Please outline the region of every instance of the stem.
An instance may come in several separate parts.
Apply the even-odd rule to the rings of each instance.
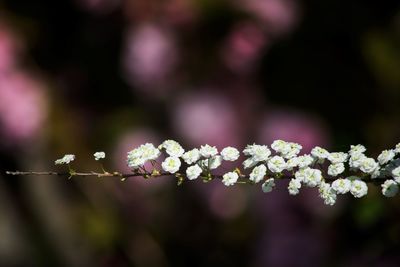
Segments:
[[[173,176],[175,175],[165,172],[158,172],[160,173],[148,172],[149,171],[138,173],[129,173],[111,172],[113,173],[105,172],[78,172],[74,171],[73,176],[80,177],[117,177],[124,180],[124,179],[134,177],[143,177],[150,178],[168,176]],[[6,171],[6,175],[19,176],[35,175],[38,176],[71,176],[71,172],[65,172],[43,171]],[[379,184],[385,181],[385,179],[379,178],[372,179],[369,177],[360,177],[361,180],[368,183],[372,183]],[[211,179],[222,179],[223,175],[217,174],[209,174]],[[250,175],[240,175],[242,183],[248,181]],[[280,180],[293,178],[293,175],[283,175],[278,179]],[[331,182],[339,178],[325,178],[325,181]],[[270,176],[265,178],[271,178]]]

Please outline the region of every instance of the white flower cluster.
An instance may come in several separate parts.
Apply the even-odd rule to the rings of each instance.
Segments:
[[[299,193],[302,186],[307,187],[318,187],[321,197],[327,205],[333,205],[336,201],[337,195],[349,193],[355,197],[360,198],[366,195],[369,190],[365,180],[382,179],[382,195],[392,197],[398,193],[400,181],[400,142],[394,149],[384,150],[376,159],[365,156],[366,148],[361,145],[351,146],[349,152],[331,152],[318,146],[312,149],[310,154],[299,155],[302,148],[300,144],[276,139],[271,145],[271,149],[266,145],[251,144],[245,147],[243,151],[244,160],[242,163],[244,170],[251,169],[247,175],[243,174],[238,168],[221,176],[223,185],[230,186],[236,184],[240,179],[253,183],[259,183],[263,181],[262,188],[263,192],[270,192],[274,187],[276,181],[283,177],[294,177],[289,180],[288,189],[290,195],[295,195]],[[166,140],[156,148],[153,144],[146,143],[129,152],[127,160],[129,167],[136,171],[141,168],[143,171],[145,163],[149,161],[154,164],[163,151],[168,155],[160,165],[165,173],[178,174],[180,169],[184,164],[186,179],[193,180],[199,177],[206,179],[213,177],[211,171],[221,166],[224,161],[237,161],[240,157],[240,151],[233,147],[226,147],[219,152],[217,148],[208,144],[185,152],[181,145],[173,140]],[[103,157],[95,153],[96,160]]]
[[[64,158],[58,159],[55,161],[55,165],[59,165],[68,164],[75,160],[75,155],[71,154],[67,154],[62,157]]]
[[[105,156],[105,152],[97,152],[93,154],[95,158],[96,161],[99,161],[100,159],[104,159],[106,155]]]

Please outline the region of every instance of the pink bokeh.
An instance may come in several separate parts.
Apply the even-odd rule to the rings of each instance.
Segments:
[[[237,119],[237,115],[234,107],[228,98],[223,95],[211,92],[213,90],[202,90],[201,92],[188,94],[183,96],[175,103],[171,105],[172,111],[172,122],[174,131],[183,138],[183,141],[193,146],[198,146],[206,144],[215,145],[220,149],[226,146],[239,146],[241,138],[240,122]]]
[[[227,66],[230,69],[238,73],[251,71],[256,63],[261,58],[261,54],[267,42],[266,35],[258,25],[252,22],[241,22],[234,26],[231,33],[228,36],[221,50],[221,56],[223,61]]]
[[[281,35],[290,32],[296,24],[299,19],[299,7],[296,1],[292,0],[242,0],[238,3],[246,10],[253,14],[262,21],[266,25],[266,29],[271,33],[275,35]]]
[[[122,0],[75,0],[76,4],[82,8],[96,14],[107,14],[115,10],[120,4]]]
[[[14,68],[18,60],[19,53],[22,45],[18,41],[15,35],[11,33],[10,29],[0,23],[0,73],[6,72]]]
[[[28,74],[23,72],[9,72],[6,74],[0,74],[0,133],[6,137],[3,142],[8,145],[22,142],[23,143],[31,141],[39,135],[43,130],[47,115],[47,101],[43,84],[39,81]]]
[[[282,110],[269,111],[261,120],[259,131],[258,140],[260,143],[271,144],[274,140],[279,139],[287,141],[300,143],[303,146],[302,153],[309,153],[314,146],[329,147],[330,141],[330,137],[329,132],[325,124],[322,120],[315,116],[302,113],[300,111],[280,109]]]
[[[126,80],[138,91],[144,93],[161,96],[166,94],[169,87],[169,79],[177,63],[178,58],[178,54],[172,32],[156,24],[144,24],[128,31],[126,37],[125,49],[122,56],[123,60],[123,66]]]

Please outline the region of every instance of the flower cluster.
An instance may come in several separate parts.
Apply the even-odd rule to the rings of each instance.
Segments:
[[[67,154],[62,157],[63,158],[58,159],[55,161],[55,165],[57,165],[70,164],[73,160],[74,162],[75,156],[76,155],[71,154]]]
[[[166,140],[157,147],[150,143],[143,144],[127,153],[127,165],[131,168],[133,173],[147,177],[172,174],[179,178],[180,184],[184,179],[193,180],[200,178],[206,182],[219,177],[225,186],[231,186],[237,183],[249,183],[253,184],[262,183],[261,187],[263,192],[271,192],[275,186],[276,180],[289,179],[288,188],[289,195],[298,195],[302,187],[317,188],[320,196],[327,205],[334,205],[338,195],[350,194],[356,198],[361,198],[368,193],[367,182],[373,182],[381,185],[382,194],[387,197],[393,197],[398,193],[400,182],[400,143],[393,149],[385,150],[375,159],[366,155],[366,148],[362,145],[351,146],[347,152],[331,152],[318,146],[312,149],[310,154],[299,154],[302,148],[300,144],[278,140],[274,141],[271,146],[254,144],[246,146],[242,152],[233,147],[225,147],[220,151],[214,146],[206,145],[186,151],[179,143],[173,140]],[[242,168],[238,167],[223,174],[213,174],[212,171],[220,167],[224,161],[237,161],[242,157]],[[68,164],[75,159],[75,155],[66,155],[61,159],[57,160],[55,164]],[[167,156],[160,162],[161,170],[157,169],[157,160],[164,152]],[[95,152],[95,160],[105,158],[105,152]],[[144,165],[148,162],[152,163],[153,169],[148,171]]]

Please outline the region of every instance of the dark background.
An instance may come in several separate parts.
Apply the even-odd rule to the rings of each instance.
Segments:
[[[108,170],[125,170],[126,152],[145,142],[161,143],[166,138],[177,139],[186,149],[208,143],[221,148],[230,145],[241,148],[253,142],[269,144],[278,138],[301,143],[306,154],[316,144],[334,151],[346,151],[352,143],[367,145],[369,155],[376,157],[382,149],[392,148],[400,139],[400,6],[398,1],[349,1],[241,0],[232,1],[188,0],[154,1],[142,0],[0,1],[0,188],[0,266],[398,266],[400,242],[399,198],[385,199],[380,193],[380,187],[370,185],[368,196],[358,200],[342,195],[334,207],[324,206],[315,189],[305,189],[296,198],[288,195],[285,181],[280,182],[273,193],[263,194],[258,186],[238,186],[226,188],[217,181],[207,184],[197,181],[177,187],[173,177],[148,180],[134,179],[122,182],[111,179],[46,177],[40,176],[12,177],[3,175],[5,170],[63,170],[53,165],[53,161],[67,153],[77,154],[75,168],[81,170],[97,170],[101,167],[92,158],[93,152],[103,150],[108,155],[104,164]]]

